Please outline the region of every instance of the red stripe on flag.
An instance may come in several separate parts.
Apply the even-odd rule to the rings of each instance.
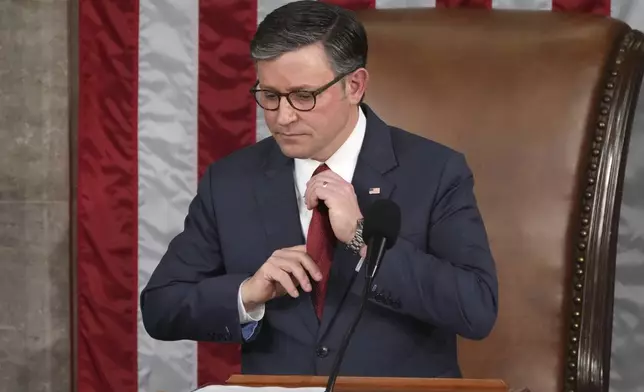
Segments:
[[[239,149],[254,143],[256,139],[256,104],[248,90],[253,87],[256,76],[254,67],[250,57],[249,44],[256,30],[257,16],[257,5],[256,0],[241,1],[237,0],[200,0],[199,32],[198,139],[198,164],[200,177],[209,164]]]
[[[256,139],[256,104],[249,91],[255,81],[256,76],[254,66],[250,58],[249,45],[257,27],[257,0],[240,1],[236,0],[200,0],[199,30],[198,139],[198,172],[200,178],[209,164],[239,149],[254,143]],[[198,343],[198,385],[224,382],[232,373],[240,373],[241,354],[239,345],[208,343]]]
[[[138,391],[137,340],[138,224],[137,220],[138,186],[137,140],[138,60],[138,1],[123,2],[96,0],[80,0],[79,7],[79,76],[77,206],[77,278],[76,297],[78,310],[77,349],[77,390],[82,391],[128,391]]]
[[[352,10],[356,11],[365,9],[376,8],[376,0],[321,0],[326,3],[333,4]]]
[[[592,13],[601,15],[610,16],[611,12],[610,7],[610,0],[553,0],[552,7],[553,11],[573,12]]]
[[[483,8],[492,9],[492,0],[436,0],[436,8],[456,8],[460,7],[477,8]]]

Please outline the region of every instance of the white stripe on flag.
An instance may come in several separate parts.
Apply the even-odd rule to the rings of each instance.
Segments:
[[[196,193],[197,183],[197,114],[198,52],[198,0],[140,0],[139,60],[138,165],[139,174],[138,239],[138,293],[142,290],[166,249],[169,242],[181,229],[190,202]],[[139,307],[138,316],[138,364],[139,392],[186,391],[196,388],[197,372],[197,350],[195,342],[164,342],[151,339],[143,327]]]
[[[543,10],[552,10],[552,0],[492,0],[492,9],[502,9]]]
[[[376,0],[376,8],[380,9],[395,8],[426,8],[435,7],[437,1],[433,0]]]
[[[291,2],[290,0],[275,0],[271,1],[257,1],[257,24],[259,25],[268,14],[281,6]],[[263,109],[256,105],[256,140],[259,141],[271,135],[269,128],[266,124]]]

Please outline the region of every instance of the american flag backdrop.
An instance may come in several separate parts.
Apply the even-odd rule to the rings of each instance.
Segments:
[[[79,0],[79,106],[76,204],[77,214],[77,281],[76,380],[79,391],[159,392],[188,391],[206,383],[224,381],[228,375],[239,371],[239,346],[189,342],[162,342],[151,339],[142,327],[138,298],[141,291],[173,236],[181,230],[188,206],[196,191],[198,179],[208,164],[269,134],[261,114],[248,91],[256,79],[247,47],[257,25],[268,12],[289,1],[283,0]],[[334,0],[338,4],[351,8],[458,7],[512,8],[595,13],[619,18],[640,29],[644,29],[644,0]]]

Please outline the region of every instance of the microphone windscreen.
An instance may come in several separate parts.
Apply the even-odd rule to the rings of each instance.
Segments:
[[[366,243],[374,236],[386,238],[386,249],[391,248],[395,243],[399,234],[401,225],[401,215],[399,206],[394,202],[388,199],[378,199],[369,208],[364,217],[363,238]]]

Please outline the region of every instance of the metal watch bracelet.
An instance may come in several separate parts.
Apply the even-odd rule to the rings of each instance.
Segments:
[[[363,229],[364,221],[362,218],[357,221],[357,225],[356,232],[354,236],[350,242],[346,244],[346,249],[357,255],[360,255],[360,252],[365,243],[363,239]]]

